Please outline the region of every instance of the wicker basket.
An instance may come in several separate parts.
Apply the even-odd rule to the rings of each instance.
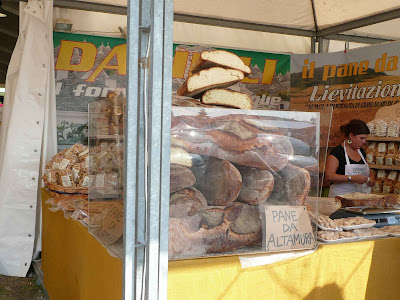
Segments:
[[[46,186],[49,190],[54,191],[59,193],[76,194],[88,194],[88,188],[86,187],[72,187],[74,186],[69,187],[55,184],[53,184],[49,182],[47,177],[46,176],[42,176],[43,180]]]

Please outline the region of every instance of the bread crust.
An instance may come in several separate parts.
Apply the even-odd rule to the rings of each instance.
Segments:
[[[237,67],[229,62],[229,59],[232,59],[232,57],[237,57],[236,61],[240,60],[241,61],[240,57],[235,54],[234,53],[223,50],[216,50],[214,51],[203,51],[197,61],[193,64],[192,71],[194,73],[198,72],[201,70],[206,69],[217,66],[234,69],[241,71],[247,76],[251,74],[251,69],[242,62],[243,64],[240,68]],[[213,53],[217,52],[221,54],[224,54],[228,56],[226,63],[218,63],[206,57]],[[228,57],[230,56],[231,58]]]
[[[200,96],[200,94],[210,89],[217,88],[223,88],[228,87],[244,79],[244,73],[240,71],[233,69],[227,69],[219,67],[214,67],[195,73],[188,77],[185,81],[179,88],[176,95],[192,97]],[[205,83],[206,80],[210,81],[207,83]],[[198,85],[198,87],[194,86]]]

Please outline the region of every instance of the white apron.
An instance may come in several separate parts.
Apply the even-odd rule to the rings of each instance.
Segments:
[[[371,188],[366,184],[359,184],[351,182],[347,182],[345,183],[335,183],[330,186],[329,197],[335,197],[335,196],[353,192],[358,192],[371,193]],[[369,167],[362,154],[358,148],[358,152],[363,160],[364,164],[351,164],[346,150],[345,143],[343,143],[344,152],[346,161],[345,170],[345,175],[348,176],[363,175],[368,177],[370,172]]]

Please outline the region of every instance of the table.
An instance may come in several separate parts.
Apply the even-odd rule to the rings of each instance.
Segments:
[[[400,291],[400,238],[388,238],[387,239],[320,246],[315,253],[296,259],[254,268],[242,269],[237,256],[174,261],[169,263],[168,282],[168,299],[287,299],[399,299]],[[42,264],[44,275],[44,284],[52,300],[109,300],[122,299],[122,261],[109,255],[106,249],[79,222],[65,218],[62,212],[51,212],[44,202],[51,196],[43,190],[43,241]]]

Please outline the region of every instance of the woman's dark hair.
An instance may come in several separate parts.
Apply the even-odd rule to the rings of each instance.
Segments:
[[[350,120],[350,122],[340,127],[340,131],[345,134],[346,137],[348,137],[350,133],[353,133],[353,135],[366,134],[370,134],[370,131],[365,122],[361,120],[357,119],[352,119],[354,120]]]

